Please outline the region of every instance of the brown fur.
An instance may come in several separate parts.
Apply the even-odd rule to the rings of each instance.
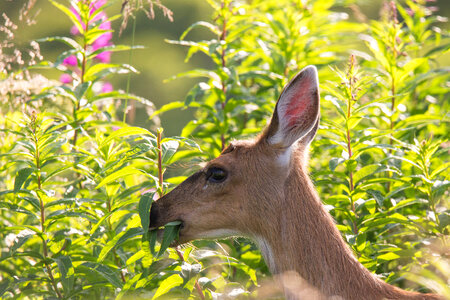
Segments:
[[[204,171],[197,173],[155,203],[151,215],[159,221],[151,220],[152,227],[157,227],[174,220],[182,220],[185,224],[180,233],[180,243],[204,237],[202,233],[220,229],[224,229],[250,237],[260,236],[267,240],[274,254],[275,266],[271,266],[271,271],[276,274],[293,271],[318,291],[321,299],[337,296],[348,299],[441,299],[435,295],[407,292],[392,286],[380,280],[361,265],[345,243],[336,227],[332,218],[321,203],[306,170],[304,147],[299,143],[291,161],[290,170],[287,174],[278,168],[273,158],[277,151],[267,146],[263,136],[256,142],[236,142],[219,157],[208,163],[205,170],[212,165],[224,168],[229,171],[230,181],[219,187],[204,188],[206,183]],[[154,210],[159,212],[156,218]]]

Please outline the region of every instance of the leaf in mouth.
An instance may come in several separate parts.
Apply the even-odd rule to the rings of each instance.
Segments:
[[[167,223],[164,227],[163,238],[161,242],[161,246],[157,255],[159,258],[165,251],[174,241],[178,239],[179,232],[181,225],[182,221],[172,221],[174,222]],[[152,229],[146,235],[147,240],[148,239],[151,252],[154,256],[156,252],[155,247],[158,229]]]

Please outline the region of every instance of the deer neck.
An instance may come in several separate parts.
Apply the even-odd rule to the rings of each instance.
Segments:
[[[256,241],[272,273],[281,276],[290,274],[284,284],[285,288],[294,282],[294,287],[304,289],[305,285],[326,298],[335,295],[348,299],[367,299],[396,298],[397,289],[380,280],[358,262],[341,236],[331,216],[324,208],[304,167],[299,164],[300,167],[292,170],[285,184],[285,191],[283,203],[278,206],[277,221],[273,223],[277,228],[271,228],[265,236],[257,237]],[[309,298],[304,295],[296,298]]]

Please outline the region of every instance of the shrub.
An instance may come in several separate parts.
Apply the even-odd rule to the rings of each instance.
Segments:
[[[187,47],[187,60],[199,52],[211,59],[211,68],[193,70],[173,77],[194,77],[203,79],[190,90],[184,101],[167,103],[153,115],[154,125],[150,130],[127,125],[120,113],[121,101],[136,100],[151,108],[153,104],[146,99],[114,88],[108,81],[108,77],[137,71],[131,65],[111,63],[110,52],[130,50],[137,47],[111,44],[111,24],[118,16],[108,17],[105,12],[106,1],[73,1],[69,4],[50,1],[73,22],[72,37],[51,37],[38,42],[61,43],[65,48],[54,62],[40,61],[39,45],[33,41],[29,46],[28,66],[2,44],[6,64],[1,65],[1,113],[0,169],[3,179],[0,185],[1,253],[0,266],[0,295],[5,298],[110,298],[213,298],[217,297],[262,298],[271,276],[257,248],[244,238],[221,241],[196,241],[181,248],[168,247],[177,234],[177,223],[166,225],[161,243],[156,242],[156,232],[148,230],[151,202],[186,177],[163,177],[168,166],[179,161],[207,159],[218,155],[230,140],[251,137],[265,126],[283,86],[300,68],[312,63],[318,67],[321,80],[322,117],[320,129],[311,150],[311,175],[327,208],[337,221],[338,227],[360,261],[369,269],[396,286],[433,291],[449,297],[446,246],[449,232],[448,189],[448,70],[442,57],[449,49],[448,34],[437,27],[442,18],[434,15],[426,2],[385,3],[380,20],[352,22],[337,1],[267,1],[207,0],[213,9],[212,21],[194,23],[173,43]],[[164,137],[155,116],[170,110],[192,106],[196,118],[184,126],[180,137]],[[212,38],[199,41],[189,41],[190,32],[200,27],[210,30]],[[62,72],[61,82],[47,79],[40,74],[42,67]],[[154,4],[170,17],[169,10],[158,1],[149,1],[151,13]],[[2,32],[13,32],[12,21],[6,18]],[[131,8],[143,3],[131,1]]]

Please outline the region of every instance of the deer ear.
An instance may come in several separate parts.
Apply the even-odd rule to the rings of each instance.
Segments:
[[[268,142],[272,145],[283,148],[288,148],[299,139],[303,138],[305,143],[309,143],[313,138],[318,127],[319,109],[319,97],[317,69],[313,66],[308,66],[298,73],[284,88],[276,105],[274,113],[270,124],[265,134]]]

